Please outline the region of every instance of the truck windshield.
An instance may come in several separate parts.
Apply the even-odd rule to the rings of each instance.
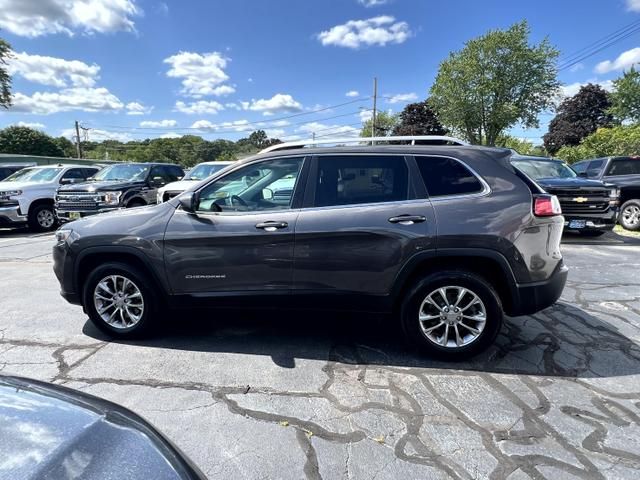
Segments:
[[[14,173],[2,181],[9,182],[27,182],[42,183],[52,181],[62,169],[60,168],[51,167],[49,168],[27,168]]]
[[[143,181],[146,177],[149,170],[149,166],[141,165],[113,165],[103,169],[95,175],[92,179],[98,181],[114,181],[118,180],[133,181]]]
[[[559,161],[531,160],[514,160],[510,163],[535,180],[546,178],[573,178],[578,175],[568,166],[564,163]]]
[[[200,164],[192,169],[186,176],[184,180],[190,180],[194,181],[201,180],[207,178],[221,170],[227,166],[227,165]]]

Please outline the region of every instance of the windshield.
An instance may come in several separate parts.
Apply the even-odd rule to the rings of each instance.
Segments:
[[[186,175],[185,180],[201,180],[207,178],[228,166],[224,164],[220,165],[208,164],[200,164],[195,167]]]
[[[11,175],[3,180],[6,182],[31,182],[40,183],[52,181],[62,169],[53,167],[51,168],[31,168],[23,169]]]
[[[513,160],[512,164],[526,174],[536,180],[547,178],[573,178],[578,175],[567,165],[562,162],[558,161],[532,160]]]
[[[149,166],[139,165],[113,165],[103,169],[91,179],[99,181],[113,181],[117,180],[134,181],[144,181],[149,170]]]

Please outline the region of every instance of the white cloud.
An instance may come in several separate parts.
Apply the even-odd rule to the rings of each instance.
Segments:
[[[276,113],[297,112],[302,111],[302,105],[290,95],[277,93],[271,99],[262,99],[256,100],[254,99],[250,102],[241,102],[243,110],[257,111],[261,112],[265,115],[271,115]]]
[[[203,130],[208,131],[218,131],[222,130],[227,131],[244,132],[253,130],[249,126],[248,120],[238,120],[231,122],[224,122],[217,124],[212,123],[208,120],[199,120],[195,122],[191,125],[191,128]]]
[[[139,123],[140,127],[146,127],[150,128],[159,127],[174,127],[178,124],[176,120],[164,119],[166,120],[154,121],[143,121]]]
[[[105,88],[89,88],[78,87],[64,89],[57,92],[35,92],[30,96],[20,93],[15,93],[13,100],[13,105],[9,110],[15,112],[26,112],[46,115],[59,112],[77,110],[94,112],[101,111],[115,111],[120,110],[125,106],[119,99]]]
[[[570,67],[569,71],[573,73],[584,69],[585,67],[586,66],[582,63],[578,63]]]
[[[360,95],[358,91],[354,90],[349,90],[351,91],[346,92],[345,96],[348,97],[357,97]]]
[[[113,140],[117,140],[121,142],[128,142],[135,139],[128,133],[124,132],[113,132],[105,130],[91,128],[88,133],[89,139],[91,141]],[[61,136],[72,139],[75,139],[76,134],[75,129],[65,129],[61,132]]]
[[[595,72],[602,74],[617,70],[624,70],[640,62],[640,46],[621,53],[614,61],[608,60],[598,63],[595,68]]]
[[[224,96],[235,92],[235,87],[224,84],[229,78],[225,71],[229,59],[218,52],[213,52],[200,54],[192,52],[181,52],[165,59],[164,62],[172,66],[167,73],[169,77],[182,79],[183,87],[181,93],[186,96],[197,98],[210,95],[219,96]]]
[[[29,122],[19,121],[16,125],[18,126],[31,128],[36,129],[43,130],[46,128],[44,124],[37,122]]]
[[[412,102],[418,99],[418,97],[416,93],[410,92],[412,93],[399,94],[393,95],[388,98],[387,97],[387,102],[391,104],[402,103]]]
[[[360,119],[363,123],[371,119],[372,117],[372,111],[369,109],[365,109],[359,111],[358,115]]]
[[[360,135],[361,129],[352,126],[344,125],[331,125],[318,122],[313,122],[300,126],[295,132],[304,133],[310,136],[315,132],[317,136],[330,137],[356,137]]]
[[[605,90],[609,92],[613,90],[613,84],[612,80],[599,81],[596,79],[591,79],[584,82],[577,82],[561,86],[561,95],[564,97],[568,97],[573,96],[578,93],[581,87],[586,85],[590,83],[599,85]]]
[[[214,101],[207,101],[201,100],[194,102],[186,103],[182,101],[177,101],[175,105],[175,110],[182,113],[189,114],[216,114],[220,111],[224,110],[224,106],[218,102]]]
[[[63,88],[68,86],[81,87],[90,87],[94,86],[99,76],[100,67],[96,64],[90,65],[78,60],[67,60],[53,57],[36,55],[31,55],[24,52],[20,53],[14,52],[7,65],[8,70],[11,75],[20,76],[31,82]]]
[[[358,3],[368,8],[373,7],[380,6],[389,3],[390,0],[358,0]]]
[[[128,102],[125,107],[127,111],[127,115],[142,115],[149,114],[153,109],[153,107],[147,107],[142,104],[138,102]]]
[[[331,45],[357,49],[363,46],[384,46],[388,44],[400,44],[406,41],[412,34],[408,24],[405,22],[396,22],[394,16],[379,16],[364,20],[351,20],[344,24],[335,26],[328,30],[318,34],[318,38],[323,46]]]
[[[640,0],[626,0],[627,8],[627,9],[631,11],[640,12]]]
[[[160,138],[180,138],[182,135],[175,132],[168,132],[161,135]]]
[[[275,128],[277,129],[265,129],[265,132],[268,138],[278,138],[284,136],[286,132],[284,129],[279,129]]]
[[[118,31],[135,31],[135,25],[132,18],[142,13],[135,0],[0,0],[0,28],[19,36],[36,37],[48,34],[63,33],[71,36],[77,31],[89,34],[96,33],[106,33]]]

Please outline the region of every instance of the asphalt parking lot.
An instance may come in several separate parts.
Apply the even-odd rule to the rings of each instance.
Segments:
[[[640,469],[640,241],[611,234],[597,240],[567,237],[563,252],[571,270],[567,287],[559,304],[533,316],[509,319],[495,347],[470,363],[442,364],[405,351],[401,342],[379,319],[322,315],[287,315],[228,312],[177,315],[161,337],[134,343],[111,343],[89,324],[81,309],[63,302],[51,266],[52,235],[0,229],[0,372],[64,384],[117,402],[144,416],[167,435],[211,478],[421,478],[507,478],[511,480],[531,478],[638,478]]]

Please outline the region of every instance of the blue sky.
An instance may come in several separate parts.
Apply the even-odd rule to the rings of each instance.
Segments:
[[[164,0],[0,0],[0,36],[10,42],[16,55],[9,66],[14,78],[15,106],[9,111],[0,113],[0,127],[15,124],[34,125],[52,135],[70,136],[75,119],[88,128],[89,140],[112,138],[129,140],[194,133],[209,139],[222,138],[237,139],[258,128],[286,140],[315,135],[349,135],[358,130],[360,119],[370,114],[373,76],[379,77],[379,108],[399,112],[407,102],[426,98],[440,61],[471,38],[526,18],[531,25],[533,42],[547,36],[566,56],[640,18],[640,0],[547,0],[525,1],[503,0],[449,0],[445,3],[428,0]],[[610,89],[610,81],[640,58],[640,34],[634,35],[560,73],[567,93],[575,93],[580,83],[597,82]],[[538,142],[551,116],[541,115],[541,130],[513,129],[512,134]]]

